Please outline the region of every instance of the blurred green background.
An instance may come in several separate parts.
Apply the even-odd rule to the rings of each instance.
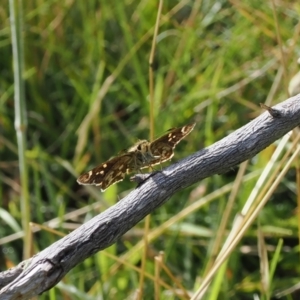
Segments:
[[[66,234],[116,202],[133,189],[135,185],[127,178],[102,193],[95,188],[84,188],[76,183],[77,176],[111,157],[140,139],[148,139],[150,126],[149,107],[149,59],[159,1],[73,1],[23,1],[22,20],[22,37],[18,37],[24,59],[25,94],[27,122],[25,158],[28,195],[28,201],[21,204],[23,191],[20,184],[20,164],[15,126],[14,77],[11,26],[9,18],[12,13],[7,2],[0,9],[1,16],[0,134],[0,265],[1,272],[23,261],[24,247],[30,245],[31,256],[61,238],[56,233],[45,230],[39,230],[24,242],[20,233],[26,216],[34,223],[49,225],[61,233]],[[164,1],[157,41],[154,63],[154,122],[155,136],[159,136],[170,128],[196,122],[195,130],[177,146],[173,162],[219,140],[261,114],[260,101],[272,105],[288,98],[288,82],[298,70],[300,1],[294,1],[208,1],[181,1]],[[194,293],[218,252],[214,246],[231,188],[224,192],[220,189],[227,184],[233,184],[238,172],[237,168],[223,175],[215,175],[173,196],[168,203],[154,212],[151,217],[150,233],[157,233],[150,243],[147,254],[146,271],[153,276],[155,267],[154,256],[163,250],[165,263],[187,292]],[[230,257],[221,279],[214,282],[207,291],[205,299],[255,299],[269,299],[300,281],[296,171],[298,166],[294,164],[259,216],[260,229],[264,235],[270,261],[279,242],[284,241],[275,272],[266,292],[263,286],[257,249],[258,224],[254,223]],[[133,299],[139,285],[139,274],[132,266],[139,267],[143,249],[144,221],[124,236],[118,243],[86,260],[75,268],[54,288],[40,296],[39,299]],[[276,143],[250,161],[245,171],[251,178],[240,186],[232,206],[225,236],[229,232],[235,215],[241,210],[277,145]],[[154,299],[154,293],[162,299],[184,299],[164,287],[154,292],[154,280],[147,277],[145,281],[143,299]],[[203,198],[204,204],[182,215],[182,211]],[[162,271],[160,278],[173,287],[174,281]],[[296,299],[298,290],[288,293],[287,299]],[[116,257],[122,258],[131,265],[118,264]],[[174,222],[167,226],[171,217]]]

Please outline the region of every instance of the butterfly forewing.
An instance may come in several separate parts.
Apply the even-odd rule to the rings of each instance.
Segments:
[[[78,183],[84,185],[93,185],[100,186],[102,191],[103,191],[113,184],[123,180],[126,174],[130,172],[133,167],[134,163],[135,155],[132,151],[123,155],[115,157],[100,165],[96,167],[88,172],[81,175],[77,180]]]
[[[150,146],[151,153],[155,156],[160,158],[153,159],[150,164],[151,166],[156,165],[171,159],[173,157],[174,153],[174,149],[177,144],[192,131],[195,125],[195,123],[194,123],[182,127],[170,129],[167,134],[166,134],[159,138],[153,141]]]

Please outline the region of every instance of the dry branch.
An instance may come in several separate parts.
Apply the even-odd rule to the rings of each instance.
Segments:
[[[252,157],[300,124],[300,94],[274,106],[278,114],[271,116],[268,110],[244,126],[207,148],[203,149],[157,173],[150,177],[127,196],[119,202],[47,248],[16,268],[0,273],[1,300],[16,299],[29,299],[49,289],[59,282],[65,274],[86,258],[116,242],[119,238],[147,215],[163,204],[175,193],[209,176],[224,173],[246,160]],[[196,129],[192,135],[197,139]]]

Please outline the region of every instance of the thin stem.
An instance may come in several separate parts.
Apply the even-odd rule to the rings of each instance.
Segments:
[[[17,137],[20,175],[21,187],[21,193],[20,197],[21,205],[22,225],[24,232],[24,246],[23,255],[24,259],[30,258],[30,252],[31,238],[29,222],[30,222],[30,211],[28,185],[28,174],[26,160],[26,150],[27,146],[26,139],[27,119],[26,112],[26,105],[24,91],[24,86],[23,73],[24,65],[22,37],[22,1],[9,0],[12,43],[14,80],[14,94],[15,116],[15,128]]]

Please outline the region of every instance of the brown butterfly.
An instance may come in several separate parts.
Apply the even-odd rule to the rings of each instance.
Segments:
[[[130,148],[123,154],[117,156],[105,162],[86,173],[82,174],[77,180],[78,183],[84,185],[93,185],[100,186],[102,191],[103,191],[111,185],[123,180],[126,174],[159,164],[172,158],[174,154],[174,148],[181,140],[193,130],[195,123],[194,124],[188,125],[178,128],[170,129],[168,133],[150,143],[146,140],[142,140],[138,142]]]

